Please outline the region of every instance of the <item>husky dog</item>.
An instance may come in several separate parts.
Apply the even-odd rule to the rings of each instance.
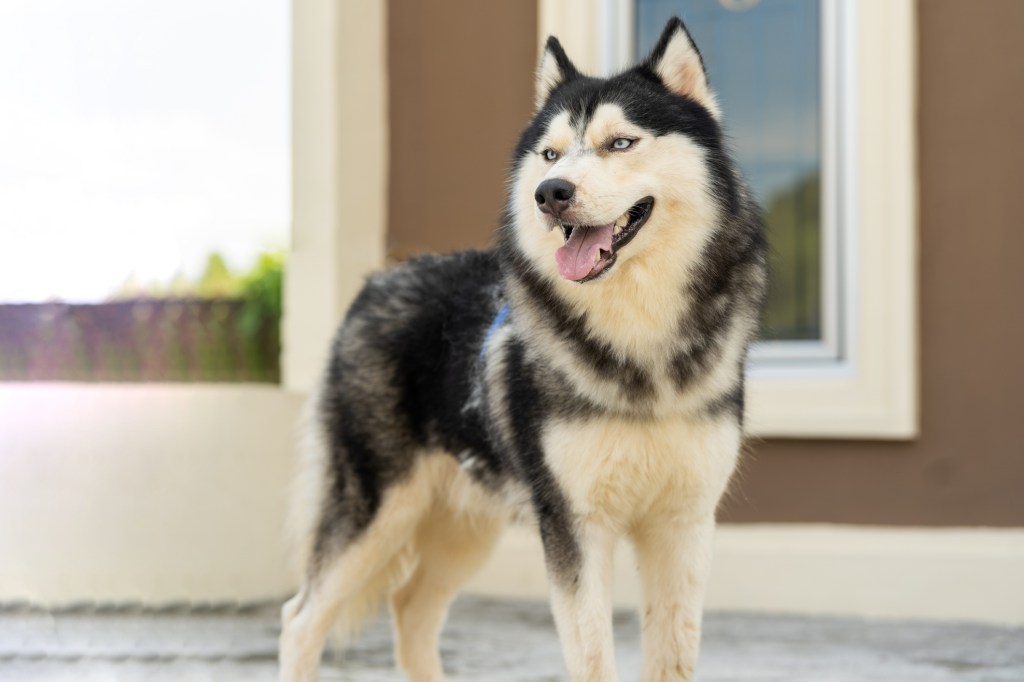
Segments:
[[[634,68],[604,80],[581,75],[555,38],[548,39],[536,79],[536,112],[516,147],[507,207],[495,250],[417,258],[368,278],[333,342],[323,382],[312,404],[308,539],[304,584],[283,609],[280,657],[282,681],[314,681],[326,635],[335,623],[351,629],[385,597],[390,597],[399,665],[413,682],[444,680],[437,640],[451,600],[488,555],[507,520],[519,516],[537,525],[550,579],[552,606],[569,676],[576,682],[616,681],[610,598],[613,547],[623,537],[635,546],[643,590],[644,681],[691,680],[697,658],[716,507],[734,469],[741,446],[745,356],[755,334],[766,285],[766,249],[759,211],[726,149],[718,110],[699,53],[680,19],[670,20],[650,57]]]

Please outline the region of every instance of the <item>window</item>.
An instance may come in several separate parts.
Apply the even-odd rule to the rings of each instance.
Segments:
[[[725,116],[725,123],[738,161],[764,209],[771,248],[771,283],[760,343],[753,352],[754,364],[832,361],[840,360],[843,352],[841,278],[835,253],[843,221],[837,209],[847,188],[840,182],[838,154],[843,153],[836,137],[837,125],[826,125],[840,109],[842,66],[834,56],[841,33],[834,29],[835,17],[816,0],[635,0],[634,57],[641,58],[651,50],[667,20],[676,14],[683,17],[701,52]]]
[[[914,132],[914,2],[910,0],[865,3],[852,0],[603,0],[593,3],[539,0],[539,39],[556,33],[580,69],[605,74],[633,61],[648,50],[669,15],[681,14],[701,47],[743,166],[769,215],[775,269],[766,334],[753,350],[748,370],[748,423],[751,431],[761,436],[908,438],[916,434],[916,202]]]

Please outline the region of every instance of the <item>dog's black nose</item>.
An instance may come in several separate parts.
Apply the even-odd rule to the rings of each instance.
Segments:
[[[575,185],[569,181],[559,178],[546,179],[538,185],[535,194],[535,199],[539,208],[543,212],[557,217],[564,211],[574,196],[575,190]]]

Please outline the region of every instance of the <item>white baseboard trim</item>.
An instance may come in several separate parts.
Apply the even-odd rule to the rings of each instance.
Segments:
[[[969,621],[1008,624],[1024,624],[1024,529],[880,527],[788,524],[720,525],[718,529],[713,573],[707,601],[707,609],[850,616],[871,618]],[[514,527],[506,535],[491,561],[470,586],[470,591],[487,595],[546,598],[547,588],[540,545],[533,531]],[[637,605],[640,593],[631,552],[623,546],[617,555],[614,594],[618,606]]]

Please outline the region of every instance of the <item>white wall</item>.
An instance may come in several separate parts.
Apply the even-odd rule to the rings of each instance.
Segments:
[[[44,603],[99,601],[247,600],[281,596],[292,587],[282,543],[286,494],[291,477],[296,425],[302,399],[276,387],[156,384],[137,385],[0,384],[0,601],[23,600]]]
[[[295,457],[301,397],[274,387],[195,385],[131,385],[0,384],[0,601],[27,600],[35,603],[216,601],[278,599],[295,589],[283,528]],[[1024,624],[1024,530],[886,528],[763,524],[721,527],[716,542],[716,558],[709,596],[709,608],[896,618],[925,618]],[[470,587],[471,591],[498,596],[544,598],[547,590],[539,541],[530,529],[514,528],[507,534],[492,560]],[[615,597],[620,606],[638,603],[639,591],[630,553],[621,551],[617,561]]]

